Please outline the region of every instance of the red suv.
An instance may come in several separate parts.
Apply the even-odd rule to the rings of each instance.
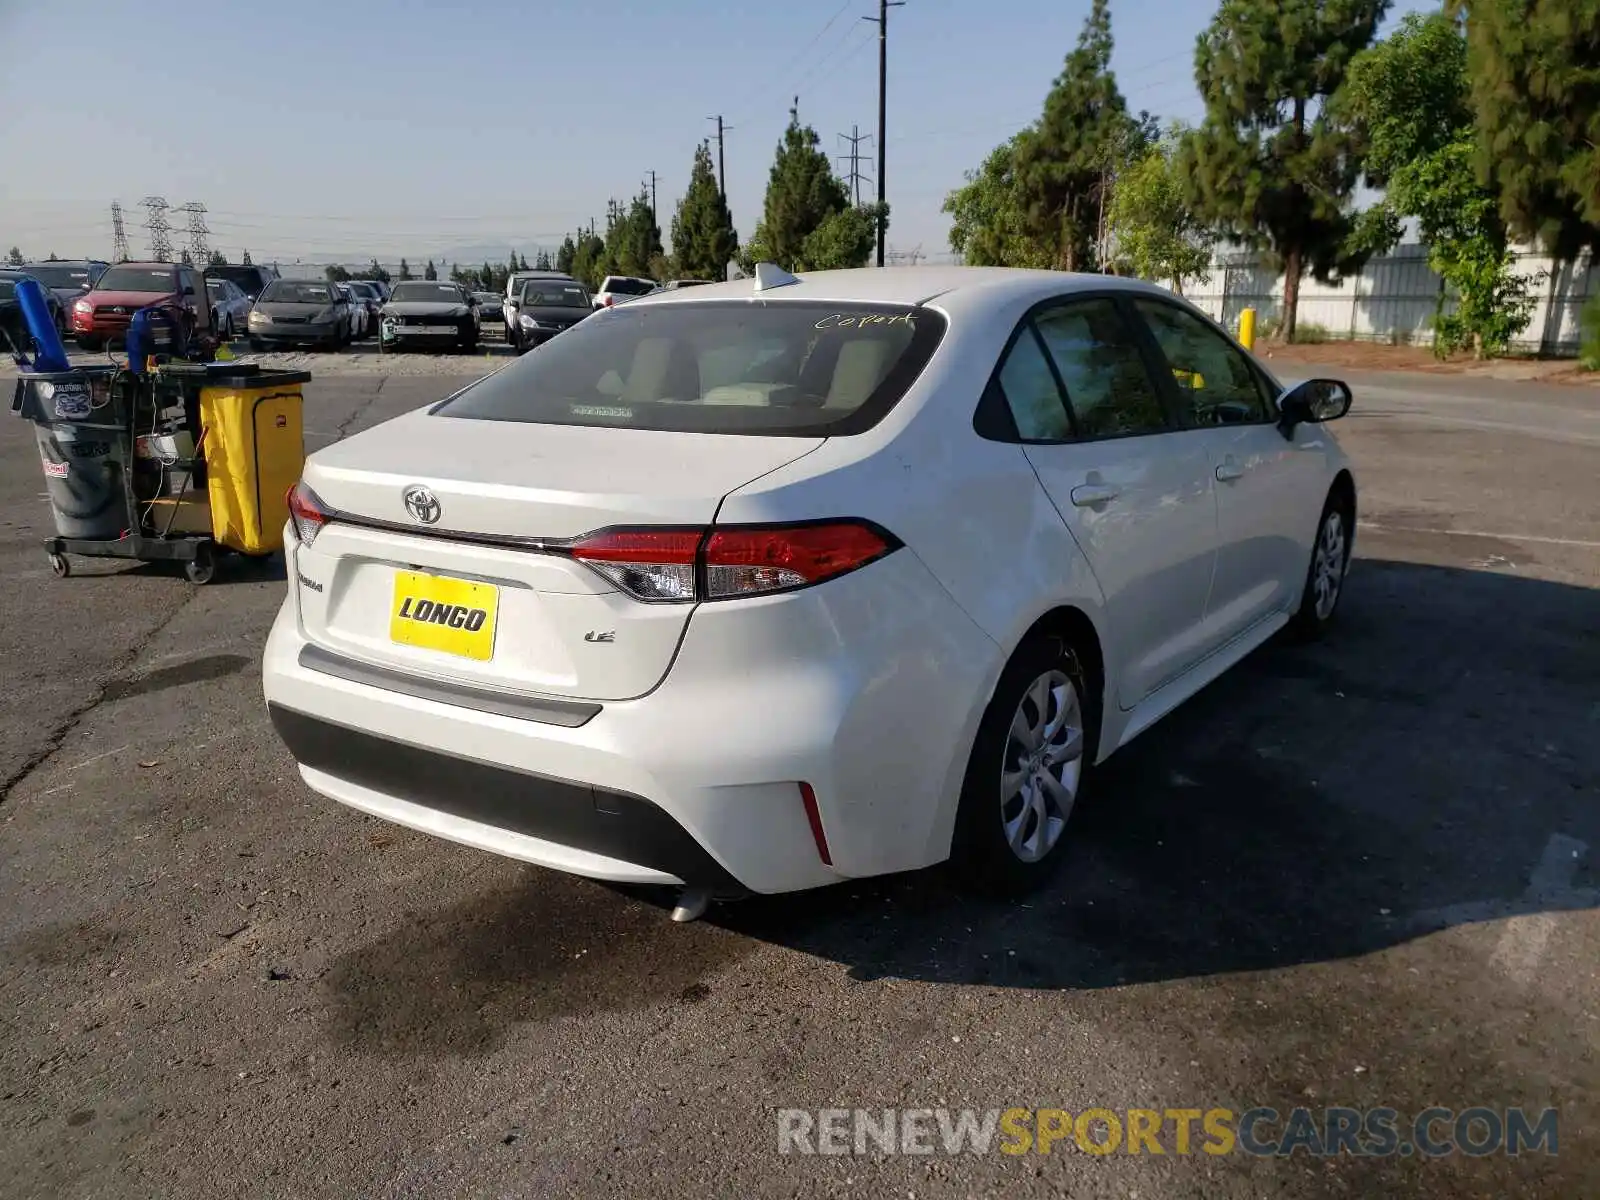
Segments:
[[[211,338],[214,334],[213,318],[200,272],[186,265],[156,262],[125,262],[108,268],[91,289],[71,305],[71,328],[80,348],[92,351],[124,338],[133,313],[142,307],[157,306],[166,309],[185,330],[190,340]]]

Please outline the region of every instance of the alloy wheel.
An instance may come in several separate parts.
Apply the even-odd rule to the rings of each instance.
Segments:
[[[1000,813],[1003,837],[1014,855],[1023,862],[1037,862],[1049,854],[1059,841],[1076,800],[1082,773],[1085,742],[1083,708],[1075,682],[1064,672],[1055,668],[1038,676],[1024,692],[1010,725],[1003,754],[1000,785]]]
[[[1319,621],[1327,620],[1332,614],[1338,600],[1345,571],[1347,554],[1344,515],[1335,508],[1326,514],[1314,550],[1312,581],[1315,615]]]

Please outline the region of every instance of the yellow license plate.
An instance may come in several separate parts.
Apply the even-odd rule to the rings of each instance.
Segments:
[[[439,651],[481,661],[492,659],[498,606],[498,588],[493,585],[417,572],[396,572],[390,626],[391,639],[395,643]]]

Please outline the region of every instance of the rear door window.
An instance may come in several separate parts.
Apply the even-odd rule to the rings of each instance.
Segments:
[[[1033,321],[1063,383],[1078,437],[1084,439],[1159,433],[1169,428],[1167,414],[1134,337],[1115,302],[1102,298],[1065,303],[1038,313]]]
[[[820,436],[859,432],[878,422],[914,383],[942,339],[947,323],[938,311],[920,307],[789,301],[752,302],[740,300],[619,307],[593,316],[516,363],[480,381],[435,410],[438,415],[503,421],[737,434]]]

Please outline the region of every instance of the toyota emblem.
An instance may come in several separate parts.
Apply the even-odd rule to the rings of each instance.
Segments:
[[[435,524],[441,517],[441,505],[434,493],[426,487],[419,485],[413,485],[406,488],[403,494],[403,503],[409,514],[417,521],[424,524]]]

